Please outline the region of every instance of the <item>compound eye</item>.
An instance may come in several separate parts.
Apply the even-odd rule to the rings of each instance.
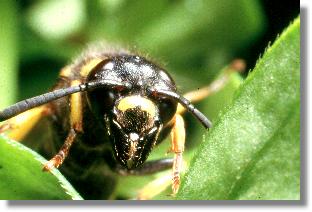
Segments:
[[[156,101],[158,102],[159,114],[161,119],[163,123],[165,123],[171,120],[176,112],[177,106],[177,102],[174,101],[170,99],[166,98],[161,98],[161,97]]]
[[[105,112],[113,107],[116,100],[119,96],[120,94],[114,90],[106,88],[108,89],[101,88],[103,89],[96,89],[87,93],[88,102],[91,107],[92,111],[99,115],[99,116],[105,113]]]

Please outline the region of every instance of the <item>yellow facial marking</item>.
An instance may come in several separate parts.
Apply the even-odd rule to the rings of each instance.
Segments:
[[[122,99],[119,103],[117,107],[119,110],[124,111],[125,111],[132,108],[139,107],[140,107],[142,111],[146,111],[151,117],[155,117],[156,115],[156,107],[154,103],[150,100],[141,96],[136,95],[134,96],[129,96]]]
[[[103,57],[102,59],[98,58],[93,58],[95,59],[92,59],[86,63],[86,64],[81,67],[80,75],[84,77],[87,77],[90,71],[97,65],[102,61],[103,61]]]

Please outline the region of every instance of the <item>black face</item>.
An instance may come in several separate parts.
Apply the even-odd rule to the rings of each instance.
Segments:
[[[172,91],[176,91],[175,85],[170,76],[164,71],[157,66],[140,57],[139,56],[118,56],[109,58],[100,63],[91,71],[88,77],[88,81],[103,79],[115,80],[119,82],[126,82],[132,84],[131,89],[124,88],[119,86],[107,88],[100,88],[88,92],[88,101],[92,110],[105,126],[113,146],[115,157],[119,163],[129,170],[137,167],[144,163],[157,140],[158,136],[162,129],[172,118],[176,111],[177,103],[169,98],[156,96],[148,92],[149,88],[153,88]]]
[[[119,162],[126,168],[131,169],[138,167],[146,160],[150,152],[156,143],[159,134],[162,128],[162,125],[159,119],[158,109],[154,103],[148,99],[137,95],[131,95],[133,96],[122,97],[116,104],[112,116],[105,116],[106,123],[114,149],[115,155]]]

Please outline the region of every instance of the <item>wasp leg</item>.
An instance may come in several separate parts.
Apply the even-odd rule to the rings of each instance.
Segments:
[[[48,115],[50,112],[49,106],[45,105],[30,110],[22,113],[8,120],[1,125],[0,126],[0,133],[2,133],[6,132],[8,137],[11,139],[18,141],[22,141],[23,139],[31,130],[38,122],[42,117]]]
[[[44,164],[43,171],[49,171],[55,167],[56,168],[57,168],[61,165],[68,154],[70,148],[74,141],[77,134],[74,129],[71,129],[64,143],[59,151],[54,157]]]
[[[170,174],[166,174],[162,176],[161,176],[150,182],[146,185],[139,191],[136,199],[141,200],[149,200],[167,189],[170,185],[172,181],[172,175]]]
[[[228,82],[230,78],[231,73],[236,72],[240,72],[244,71],[245,67],[246,66],[244,61],[240,59],[237,59],[232,61],[232,62],[220,76],[209,85],[201,88],[197,90],[186,93],[183,96],[191,102],[194,103],[198,102],[215,93],[216,93],[222,89]],[[177,109],[177,113],[179,114],[183,114],[185,112],[185,108],[179,104]]]
[[[171,160],[170,164],[172,168],[172,174],[164,176],[151,182],[147,185],[139,192],[138,199],[149,199],[158,194],[167,188],[171,182],[173,195],[177,194],[180,184],[180,172],[182,171],[183,159],[182,155],[184,150],[185,138],[185,134],[184,121],[181,115],[176,114],[174,118],[173,125],[171,132],[171,139],[172,145],[171,150],[174,154],[174,158]]]
[[[169,169],[172,167],[173,163],[173,159],[169,158],[165,158],[167,159],[162,159],[150,161],[145,162],[143,166],[132,170],[128,170],[120,167],[117,168],[117,172],[120,174],[125,176],[130,175],[147,175],[152,174]]]
[[[138,200],[146,200],[151,199],[155,196],[167,189],[170,185],[172,181],[172,174],[168,173],[150,182],[141,189],[138,194],[137,197]],[[143,167],[135,170],[127,171],[127,174],[137,175],[141,175],[152,174],[157,172],[166,170],[172,168],[174,162],[172,158],[164,159],[146,162]]]
[[[182,169],[183,159],[182,155],[184,150],[185,138],[185,132],[184,121],[181,115],[177,114],[176,114],[174,118],[174,125],[171,132],[172,151],[174,154],[173,164],[172,169],[172,187],[173,195],[175,195],[178,191],[180,184],[180,173]]]
[[[122,175],[140,175],[138,176],[152,174],[169,169],[172,167],[173,163],[173,159],[171,158],[165,158],[167,159],[162,159],[150,161],[147,161],[142,167],[134,169],[135,170],[129,170],[121,168],[117,168],[117,172]],[[171,174],[167,174],[163,176],[152,181],[143,187],[139,192],[136,199],[141,200],[145,200],[150,199],[152,198],[166,189],[171,183],[172,176]]]
[[[57,168],[62,164],[69,152],[70,148],[74,142],[77,135],[77,134],[82,132],[82,122],[83,118],[82,113],[82,100],[81,93],[75,93],[70,95],[70,125],[71,127],[68,135],[64,143],[58,153],[50,160],[44,165],[43,170],[45,171],[49,171],[53,168],[55,167]],[[78,80],[75,80],[71,82],[71,86],[74,86],[82,83]]]

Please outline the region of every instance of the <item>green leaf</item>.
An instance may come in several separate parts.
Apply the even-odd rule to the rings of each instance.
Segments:
[[[82,199],[79,195],[57,169],[55,169],[50,173],[42,171],[42,164],[46,162],[46,160],[36,153],[18,142],[12,141],[1,136],[0,137],[0,199],[13,200],[59,199]]]
[[[251,200],[296,199],[300,199],[300,20],[298,17],[281,35],[271,47],[269,47],[252,72],[238,91],[235,99],[227,111],[223,113],[211,131],[205,137],[186,174],[177,197],[179,199],[244,199]]]

